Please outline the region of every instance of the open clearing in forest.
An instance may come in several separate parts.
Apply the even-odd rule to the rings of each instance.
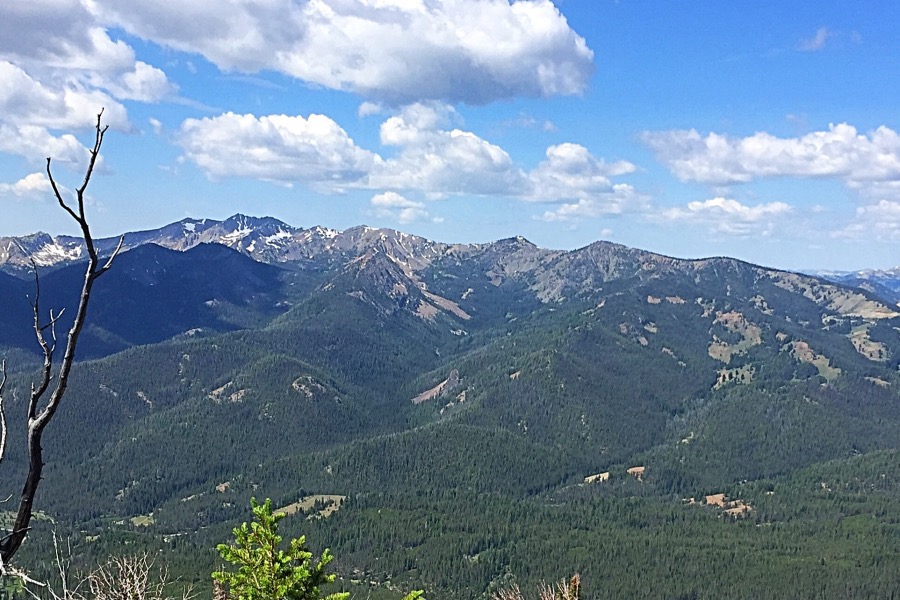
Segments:
[[[745,365],[737,368],[724,368],[719,371],[716,384],[713,387],[713,389],[719,389],[729,383],[742,384],[748,384],[753,380],[754,368],[752,365]]]
[[[714,323],[722,325],[731,331],[742,335],[742,340],[735,344],[730,344],[714,336],[708,349],[708,353],[710,357],[728,364],[733,356],[746,352],[750,348],[762,343],[762,332],[760,327],[746,320],[742,313],[735,311],[723,313],[717,313]]]
[[[741,499],[730,500],[725,493],[705,495],[705,505],[722,509],[724,513],[733,516],[739,516],[752,511],[752,507]],[[693,505],[693,498],[691,502]]]
[[[841,373],[841,369],[831,365],[829,359],[823,355],[816,354],[805,341],[792,341],[788,346],[792,354],[797,360],[814,365],[821,376],[830,382],[839,377]]]
[[[314,514],[310,514],[307,518],[319,517],[326,518],[332,514],[339,510],[346,496],[340,495],[321,494],[306,496],[298,501],[275,510],[274,513],[289,516],[295,515],[299,512],[308,512],[315,507],[316,503],[320,502],[324,504],[324,508]]]
[[[148,515],[141,515],[130,518],[132,524],[136,527],[144,527],[152,525],[156,522],[152,514]]]
[[[413,404],[418,404],[442,395],[454,389],[459,383],[459,372],[454,368],[450,373],[447,379],[441,382],[434,387],[420,394],[411,400]]]
[[[878,362],[886,362],[890,356],[887,348],[883,343],[872,340],[869,336],[869,330],[872,323],[864,323],[864,324],[854,327],[848,337],[858,353],[870,360]]]

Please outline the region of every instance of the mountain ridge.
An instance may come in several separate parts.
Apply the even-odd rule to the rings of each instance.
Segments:
[[[255,217],[238,213],[222,221],[206,218],[187,218],[158,228],[123,233],[125,250],[148,242],[176,250],[184,250],[200,243],[217,243],[230,247],[264,262],[288,261],[297,258],[297,249],[282,250],[290,244],[311,246],[311,251],[321,251],[323,245],[338,250],[348,250],[371,244],[376,237],[395,248],[403,248],[402,240],[410,240],[416,247],[427,246],[431,255],[451,251],[474,253],[491,247],[498,248],[517,246],[552,255],[576,252],[598,245],[608,245],[614,248],[635,250],[662,258],[686,261],[726,259],[741,260],[733,257],[715,256],[696,258],[681,258],[633,248],[614,242],[598,240],[586,246],[568,251],[542,248],[520,235],[488,242],[476,243],[436,242],[420,236],[389,228],[376,228],[359,224],[342,231],[317,225],[306,228],[292,226],[274,217]],[[43,231],[26,235],[0,237],[0,269],[19,269],[31,267],[26,254],[41,256],[38,266],[51,267],[79,260],[83,243],[80,238],[64,235],[54,236]],[[807,274],[834,280],[853,274],[859,277],[898,276],[899,268],[891,270],[865,270],[856,272],[828,271],[812,271]],[[98,250],[108,251],[116,247],[120,236],[95,239]],[[255,244],[260,242],[271,251],[260,250]],[[281,247],[280,253],[270,249]],[[17,246],[24,248],[26,253],[22,253]]]
[[[679,259],[602,240],[571,251],[542,249],[520,235],[484,244],[449,244],[394,230],[358,226],[339,231],[316,227],[308,229],[295,228],[271,217],[254,218],[239,214],[225,220],[185,219],[158,229],[126,233],[121,263],[133,264],[141,262],[132,253],[150,246],[212,260],[216,255],[224,262],[210,269],[220,277],[232,276],[231,286],[240,281],[269,281],[275,293],[243,291],[257,298],[241,300],[237,291],[229,292],[220,283],[203,283],[212,273],[186,273],[193,268],[190,261],[180,262],[187,278],[198,285],[180,294],[174,287],[168,297],[150,292],[173,315],[192,314],[196,325],[180,320],[186,331],[207,327],[214,321],[230,329],[228,322],[258,325],[288,309],[297,299],[316,288],[323,293],[335,288],[390,315],[400,310],[432,322],[439,316],[461,333],[486,323],[501,323],[511,308],[523,315],[537,307],[598,302],[612,291],[659,286],[653,282],[673,281],[670,289],[655,290],[648,298],[675,298],[696,304],[704,301],[698,290],[728,281],[726,298],[735,285],[750,297],[749,289],[763,284],[803,296],[830,312],[835,319],[858,318],[870,323],[899,316],[895,304],[875,287],[854,287],[812,276],[763,267],[728,257]],[[0,240],[0,269],[21,279],[30,269],[29,251],[52,288],[54,280],[73,269],[81,253],[78,239],[37,234],[23,238]],[[124,292],[123,272],[104,279],[120,281],[101,282],[101,295],[106,286],[120,286],[119,295],[128,299],[135,291]],[[110,252],[118,241],[114,237],[97,241],[98,250]],[[13,296],[22,295],[21,286],[0,279]],[[123,331],[107,330],[102,335],[135,340],[134,332],[122,338]],[[213,321],[198,316],[212,309],[222,313]],[[251,260],[260,268],[229,258],[228,252]],[[238,305],[256,306],[243,321]],[[875,348],[865,335],[856,337],[860,347]],[[153,286],[150,270],[143,272],[147,293]],[[166,286],[176,286],[177,274],[169,273]],[[160,332],[143,339],[161,342],[165,338]],[[178,302],[178,297],[194,302],[193,308]],[[228,249],[225,253],[213,250],[213,246]],[[264,275],[265,267],[277,269]],[[268,307],[258,304],[267,297]],[[108,349],[125,347],[122,342]],[[204,299],[196,295],[206,289]]]
[[[895,456],[900,433],[900,314],[877,295],[812,276],[772,269],[725,257],[683,260],[602,241],[571,251],[545,250],[518,236],[486,244],[445,244],[391,230],[360,226],[344,231],[290,229],[278,221],[237,216],[228,224],[187,220],[139,235],[99,282],[65,404],[47,447],[48,468],[40,505],[60,523],[69,523],[83,552],[138,543],[172,545],[202,573],[214,568],[192,543],[211,549],[242,518],[250,496],[271,497],[282,507],[310,495],[339,495],[348,499],[332,517],[294,522],[334,542],[342,576],[371,581],[420,580],[442,598],[476,598],[523,563],[511,555],[536,544],[544,549],[526,554],[561,558],[564,568],[590,568],[600,543],[637,544],[627,553],[603,552],[617,569],[637,573],[659,522],[688,547],[720,552],[714,540],[727,535],[739,549],[765,539],[764,564],[802,551],[803,592],[819,589],[819,546],[832,538],[816,532],[798,546],[809,506],[824,503],[820,479],[810,490],[789,482],[804,469],[826,469],[830,460],[847,480],[856,454],[878,466]],[[33,287],[26,268],[16,276],[0,270],[0,355],[19,359],[35,347],[27,297]],[[64,308],[83,274],[77,261],[40,268],[42,305]],[[708,561],[703,550],[690,550],[692,563],[710,569],[705,580],[718,598],[754,580],[726,562]],[[878,549],[890,552],[899,511],[870,508],[882,499],[853,497],[821,531],[838,529],[846,512],[862,505],[884,531]],[[33,361],[11,371],[8,408],[14,437],[24,430],[18,421]],[[723,493],[751,508],[737,516],[687,500]],[[838,543],[828,559],[853,564],[871,539],[862,532],[849,548]],[[858,590],[886,569],[869,562],[865,574],[841,572]],[[5,468],[22,469],[21,446],[13,436]],[[542,562],[531,575],[556,578]],[[498,505],[511,523],[497,530]],[[0,497],[15,492],[3,478]],[[395,532],[409,538],[397,546]]]

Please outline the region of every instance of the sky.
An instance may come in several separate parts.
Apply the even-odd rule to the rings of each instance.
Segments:
[[[785,0],[781,2],[680,0],[33,0],[0,3],[0,235],[78,233],[75,225],[56,204],[45,171],[47,156],[64,195],[80,185],[99,110],[109,128],[88,194],[88,217],[97,237],[155,228],[187,217],[223,219],[235,214],[276,217],[296,227],[387,227],[445,242],[487,242],[520,234],[543,248],[574,249],[602,239],[681,258],[729,256],[768,266],[795,270],[885,268],[900,266],[900,5],[893,0]]]

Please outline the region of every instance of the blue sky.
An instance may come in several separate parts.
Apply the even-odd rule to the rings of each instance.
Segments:
[[[345,228],[360,224],[390,227],[442,241],[483,242],[521,234],[543,247],[576,248],[603,239],[679,257],[723,255],[788,269],[886,268],[900,264],[900,7],[889,0],[849,2],[787,1],[778,3],[653,0],[194,0],[41,0],[0,6],[0,235],[75,232],[51,198],[43,168],[46,155],[54,157],[54,175],[70,190],[78,185],[96,112],[103,106],[109,128],[102,165],[90,188],[91,221],[98,236],[157,227],[186,217],[223,219],[235,213],[275,216],[295,226]]]

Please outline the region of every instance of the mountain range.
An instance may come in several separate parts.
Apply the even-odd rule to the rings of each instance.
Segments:
[[[882,270],[876,269],[868,269],[848,272],[838,271],[813,272],[813,274],[843,285],[865,289],[874,293],[894,304],[900,303],[900,267]]]
[[[897,449],[900,444],[900,315],[886,275],[863,284],[771,269],[729,258],[677,259],[602,241],[574,251],[545,250],[520,237],[484,244],[446,244],[387,229],[298,229],[271,218],[236,216],[224,221],[188,219],[157,230],[124,234],[124,251],[97,285],[69,394],[49,440],[41,509],[68,526],[85,556],[129,544],[160,545],[180,554],[183,567],[211,568],[213,558],[197,548],[212,548],[244,514],[250,495],[272,496],[278,505],[307,515],[293,526],[330,541],[344,582],[390,598],[398,580],[427,589],[441,598],[477,598],[505,582],[564,577],[571,568],[616,598],[774,598],[879,594],[897,584],[886,573],[900,555]],[[31,258],[40,273],[42,307],[70,306],[82,275],[79,240],[38,234],[0,241],[0,349],[12,366],[9,414],[16,416],[36,362],[28,299],[34,289]],[[21,441],[12,436],[7,470],[22,472]],[[670,545],[665,559],[648,551],[664,537]],[[658,582],[658,594],[642,592],[642,576]],[[3,478],[0,495],[13,492],[15,477]],[[691,568],[673,577],[676,560],[689,560]],[[117,239],[97,242],[108,253]],[[731,559],[705,561],[713,551]]]

